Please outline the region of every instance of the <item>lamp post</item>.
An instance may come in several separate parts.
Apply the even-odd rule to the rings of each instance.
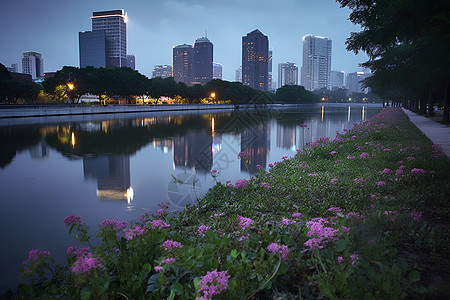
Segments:
[[[210,95],[214,103],[215,103],[215,98],[216,94],[213,92],[212,91],[211,95]]]

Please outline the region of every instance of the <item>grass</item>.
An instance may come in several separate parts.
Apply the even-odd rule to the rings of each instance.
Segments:
[[[291,158],[281,158],[266,171],[261,169],[251,180],[232,184],[219,182],[194,206],[190,206],[172,216],[164,205],[157,213],[141,215],[141,221],[131,226],[113,221],[100,225],[98,236],[102,239],[101,244],[68,254],[66,266],[55,265],[47,254],[30,257],[18,293],[19,297],[99,298],[156,299],[322,299],[367,298],[384,299],[449,297],[448,278],[450,244],[449,225],[450,164],[446,156],[409,122],[405,114],[399,108],[388,108],[372,118],[330,141],[324,138],[313,143]],[[78,219],[73,217],[67,223],[71,232],[75,230],[83,243],[89,240],[88,227]],[[239,155],[246,163],[246,152]]]

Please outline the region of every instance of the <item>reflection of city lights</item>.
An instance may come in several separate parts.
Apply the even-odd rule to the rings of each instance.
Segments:
[[[362,121],[366,120],[365,119],[365,108],[363,105],[362,110]]]
[[[351,109],[349,105],[348,110],[348,122],[350,122],[350,111]]]
[[[321,118],[322,123],[324,119],[324,105],[322,105]]]
[[[74,149],[75,143],[75,137],[74,132],[72,132],[71,137],[71,144]]]
[[[211,121],[212,131],[212,136],[214,136],[215,128],[215,121],[213,117]]]
[[[126,192],[127,201],[128,205],[133,199],[134,197],[134,191],[132,187],[129,187]]]

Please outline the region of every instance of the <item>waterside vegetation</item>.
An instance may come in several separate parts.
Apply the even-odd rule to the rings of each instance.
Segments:
[[[449,225],[450,163],[438,145],[434,145],[413,125],[400,108],[386,108],[372,118],[336,135],[334,140],[323,138],[311,143],[293,157],[281,157],[279,161],[270,163],[267,170],[261,165],[256,175],[230,183],[214,169],[210,174],[218,183],[194,205],[173,214],[164,202],[158,211],[145,213],[132,225],[124,221],[104,220],[93,233],[78,215],[67,216],[64,220],[70,234],[74,234],[80,243],[67,249],[67,265],[56,265],[48,251],[33,249],[24,263],[23,280],[17,291],[18,298],[119,299],[343,299],[351,298],[384,299],[449,297],[450,293],[447,284],[449,277]],[[248,153],[242,151],[238,156],[246,165]],[[90,235],[97,232],[99,243],[94,243]]]

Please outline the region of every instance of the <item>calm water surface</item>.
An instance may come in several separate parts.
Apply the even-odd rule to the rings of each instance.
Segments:
[[[2,242],[0,250],[0,287],[2,291],[17,284],[22,264],[31,249],[49,250],[56,261],[63,262],[67,247],[77,244],[75,238],[69,235],[62,219],[69,214],[80,215],[95,235],[99,223],[107,218],[134,222],[143,212],[156,210],[160,202],[170,202],[172,210],[179,210],[205,192],[215,183],[209,172],[216,168],[219,172],[218,180],[225,182],[250,177],[246,169],[236,157],[241,150],[249,152],[250,173],[255,172],[257,163],[263,166],[281,159],[282,155],[292,156],[307,143],[324,136],[334,138],[337,131],[352,127],[353,123],[368,119],[380,110],[379,106],[318,105],[282,110],[261,110],[200,112],[185,114],[179,112],[160,114],[153,113],[52,118],[33,118],[22,121],[12,120],[18,125],[6,125],[0,121],[0,178],[1,202],[0,223]],[[308,128],[301,128],[299,124],[307,124]],[[176,184],[174,177],[184,182]]]

